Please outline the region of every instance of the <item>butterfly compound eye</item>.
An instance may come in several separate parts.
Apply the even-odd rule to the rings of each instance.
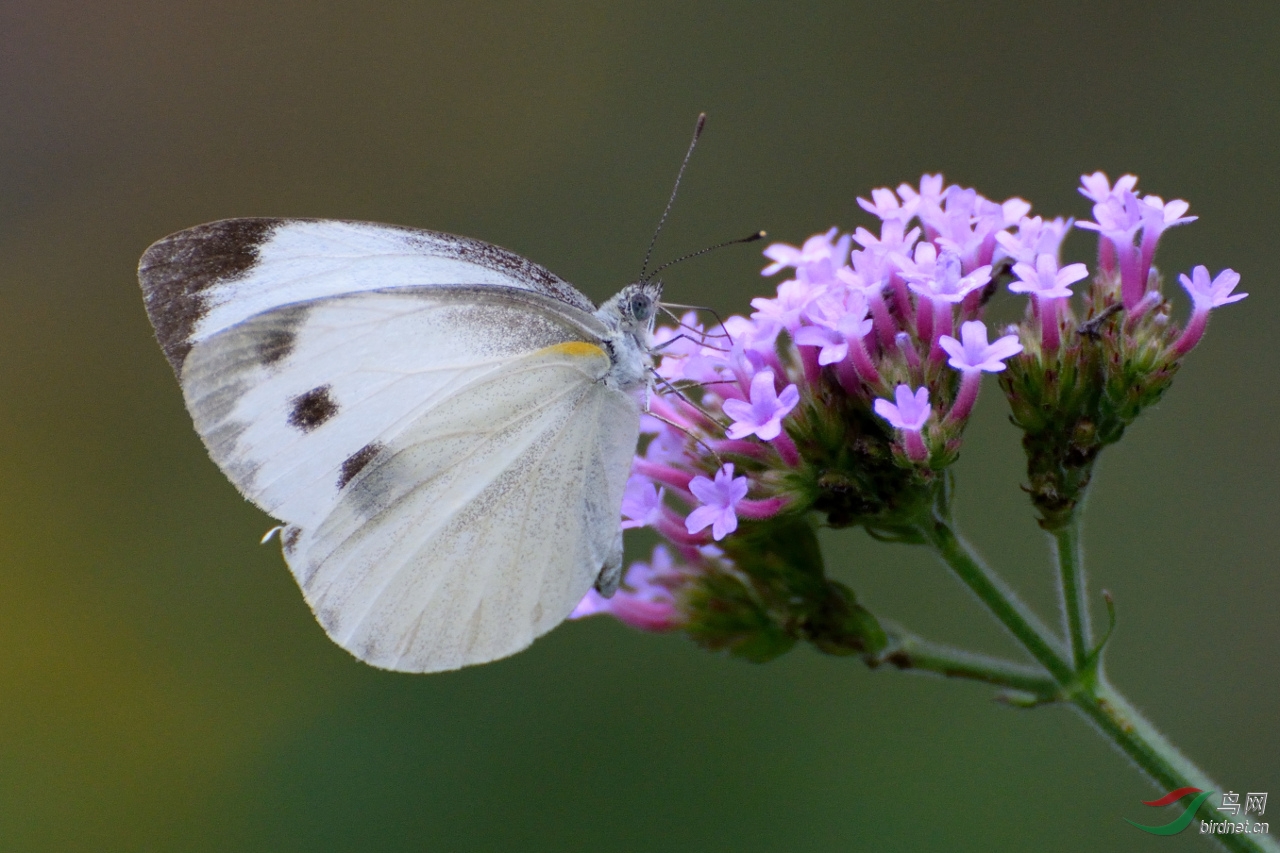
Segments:
[[[648,296],[641,294],[637,294],[631,298],[630,305],[630,310],[633,317],[639,321],[647,321],[652,311],[652,301]]]

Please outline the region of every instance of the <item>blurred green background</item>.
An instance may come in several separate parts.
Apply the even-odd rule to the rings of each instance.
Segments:
[[[801,650],[763,667],[715,657],[676,637],[642,636],[606,619],[566,625],[513,659],[452,674],[414,677],[374,671],[331,644],[308,612],[277,550],[257,543],[272,521],[240,499],[203,453],[144,314],[133,270],[150,241],[198,222],[237,215],[290,215],[382,220],[472,235],[520,251],[602,299],[634,276],[699,110],[710,123],[658,252],[660,259],[759,228],[793,244],[826,227],[870,224],[854,197],[935,170],[996,200],[1020,194],[1044,215],[1090,216],[1075,187],[1082,171],[1136,172],[1145,192],[1188,199],[1201,221],[1168,233],[1156,263],[1173,274],[1197,263],[1240,270],[1249,300],[1219,313],[1166,400],[1103,457],[1085,528],[1093,584],[1114,591],[1121,619],[1109,656],[1115,682],[1226,789],[1280,793],[1276,516],[1280,494],[1275,269],[1280,5],[1272,4],[1062,3],[366,3],[8,0],[0,6],[0,850],[26,851],[519,851],[1205,850],[1193,829],[1173,839],[1142,835],[1121,818],[1163,822],[1138,802],[1159,793],[1068,709],[1008,710],[981,687],[881,671]],[[1020,492],[1021,450],[989,383],[960,465],[959,515],[969,534],[1047,618],[1056,618],[1046,545]],[[828,537],[830,562],[873,609],[933,637],[1006,653],[1012,646],[929,556],[848,532]],[[755,247],[731,249],[670,271],[668,297],[739,313],[768,288]],[[1078,234],[1068,252],[1088,260],[1093,239]]]

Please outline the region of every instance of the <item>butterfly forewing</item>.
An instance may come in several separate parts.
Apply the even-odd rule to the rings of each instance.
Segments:
[[[511,287],[547,295],[590,314],[596,309],[584,295],[546,269],[508,250],[477,240],[444,233],[381,224],[333,220],[250,218],[218,221],[179,232],[154,243],[141,258],[139,273],[148,312],[164,350],[176,372],[193,344],[264,311],[329,296],[395,287],[469,284]]]

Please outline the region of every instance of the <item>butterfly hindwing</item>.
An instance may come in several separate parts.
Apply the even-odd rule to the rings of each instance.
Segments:
[[[412,671],[437,671],[500,658],[518,651],[563,620],[591,586],[616,545],[619,506],[637,436],[637,409],[632,399],[596,380],[608,366],[607,355],[590,344],[553,346],[509,362],[501,372],[490,374],[445,406],[417,419],[410,428],[377,452],[343,492],[338,504],[314,529],[301,529],[286,554],[309,603],[332,638],[362,659],[387,668]]]
[[[619,507],[639,424],[636,402],[602,382],[611,360],[598,343],[602,330],[594,317],[552,297],[513,288],[431,286],[371,291],[324,298],[265,311],[195,343],[183,361],[180,379],[195,425],[215,461],[249,499],[285,522],[284,553],[309,602],[332,637],[359,657],[382,667],[420,671],[449,669],[514,653],[563,619],[586,591],[615,547]]]

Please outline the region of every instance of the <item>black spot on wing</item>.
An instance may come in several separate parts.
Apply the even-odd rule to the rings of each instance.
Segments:
[[[338,411],[338,406],[331,396],[332,387],[328,384],[313,389],[291,400],[291,409],[288,420],[289,424],[305,432],[310,432],[332,418]]]
[[[374,442],[366,445],[346,459],[342,464],[337,485],[339,489],[343,488],[380,453],[386,448],[382,445]]]
[[[204,292],[218,284],[235,280],[245,275],[258,262],[258,250],[282,219],[230,219],[198,226],[164,238],[147,249],[139,262],[139,278],[147,311],[165,355],[176,373],[180,373],[182,364],[191,347],[190,337],[196,325],[207,309]]]

